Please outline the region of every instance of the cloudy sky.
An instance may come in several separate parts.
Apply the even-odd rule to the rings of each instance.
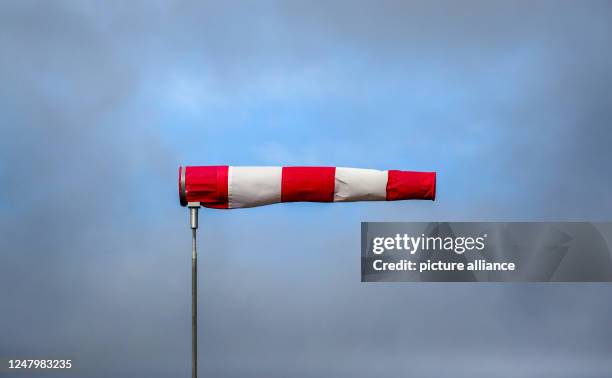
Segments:
[[[606,1],[428,1],[224,2],[182,1],[21,1],[0,2],[0,277],[0,358],[72,358],[76,377],[161,377],[190,375],[190,236],[186,211],[178,205],[176,178],[178,165],[328,165],[439,171],[437,202],[330,204],[286,204],[246,210],[200,212],[200,360],[202,377],[570,377],[603,378],[612,375],[612,286],[599,284],[360,284],[360,221],[467,220],[611,220],[612,151],[612,5]]]

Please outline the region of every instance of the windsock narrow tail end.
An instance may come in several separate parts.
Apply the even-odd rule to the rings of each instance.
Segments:
[[[435,201],[436,195],[436,172],[420,172],[410,171],[388,170],[387,193],[387,201],[416,199],[429,200]]]

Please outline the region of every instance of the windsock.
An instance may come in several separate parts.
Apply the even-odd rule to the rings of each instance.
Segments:
[[[191,202],[200,203],[203,207],[222,209],[246,208],[284,202],[337,202],[360,201],[389,201],[414,199],[435,200],[436,186],[436,173],[393,170],[380,171],[380,170],[337,167],[248,167],[226,166],[188,166],[179,168],[179,196],[181,205],[185,206]]]

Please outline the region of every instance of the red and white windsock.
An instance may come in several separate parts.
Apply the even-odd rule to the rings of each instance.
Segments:
[[[379,171],[381,170],[336,167],[247,167],[225,166],[188,166],[179,168],[179,196],[181,205],[185,206],[190,202],[195,202],[209,208],[228,209],[252,207],[284,202],[300,202],[388,201],[413,199],[435,200],[436,184],[436,173],[393,170]]]

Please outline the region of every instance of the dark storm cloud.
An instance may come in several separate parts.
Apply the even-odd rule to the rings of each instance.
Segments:
[[[109,3],[20,1],[0,5],[0,177],[5,184],[0,188],[0,357],[69,357],[85,376],[169,376],[189,373],[189,243],[184,212],[176,205],[175,168],[193,155],[201,162],[235,158],[202,137],[224,135],[224,130],[212,130],[224,121],[233,126],[229,135],[250,135],[257,119],[240,120],[240,105],[256,108],[248,115],[293,112],[296,126],[302,118],[321,122],[306,129],[288,124],[279,131],[287,137],[272,142],[291,145],[270,156],[291,161],[291,150],[310,151],[314,159],[360,164],[366,156],[381,164],[389,153],[404,162],[426,153],[425,164],[442,161],[441,197],[433,210],[420,204],[402,204],[389,211],[371,204],[331,210],[292,206],[234,214],[202,213],[201,353],[203,373],[220,377],[400,376],[513,377],[605,377],[610,373],[609,287],[604,285],[507,286],[443,285],[360,285],[358,228],[349,228],[362,220],[455,219],[608,219],[612,206],[610,197],[611,89],[611,10],[608,2],[422,2],[336,2],[324,5],[307,2],[117,2]],[[219,119],[201,116],[185,127],[178,121],[160,126],[156,118],[181,119],[182,115],[157,108],[174,77],[203,78]],[[303,101],[316,106],[302,110],[286,100]],[[321,153],[343,138],[340,152]],[[270,101],[264,106],[253,105],[259,96]],[[386,148],[370,149],[373,139]],[[418,143],[403,145],[418,135]]]

